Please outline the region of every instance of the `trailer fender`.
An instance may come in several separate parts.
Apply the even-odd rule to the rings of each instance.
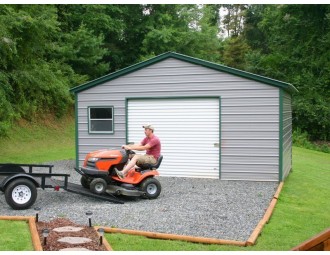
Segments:
[[[18,178],[24,178],[30,180],[34,183],[37,188],[40,187],[40,184],[31,176],[27,174],[22,173],[18,173],[18,174],[11,175],[6,177],[2,182],[0,186],[0,190],[4,192],[6,188],[7,185],[12,181]]]
[[[8,164],[10,163],[2,165],[0,167],[0,173],[25,173],[25,171],[21,166],[14,164]]]

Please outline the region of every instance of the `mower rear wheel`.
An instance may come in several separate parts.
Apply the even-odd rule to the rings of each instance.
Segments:
[[[105,193],[107,187],[107,183],[104,179],[98,178],[97,178],[93,180],[92,181],[90,184],[90,189],[93,193],[97,194],[101,194]]]
[[[161,191],[161,186],[160,182],[156,179],[152,177],[150,178],[148,178],[143,181],[140,186],[141,192],[142,190],[145,194],[145,197],[150,199],[154,199],[158,197],[160,195]]]
[[[90,189],[90,185],[91,181],[85,176],[82,176],[80,180],[82,186],[87,189]]]

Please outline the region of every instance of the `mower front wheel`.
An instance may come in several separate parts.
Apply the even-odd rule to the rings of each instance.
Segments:
[[[82,186],[87,189],[90,189],[90,185],[91,181],[85,176],[82,176],[80,180]]]
[[[90,184],[90,189],[93,193],[97,194],[101,194],[105,193],[107,186],[107,182],[103,179],[99,178],[97,178],[93,180]]]
[[[143,191],[145,195],[144,197],[151,199],[155,199],[156,198],[160,195],[161,191],[161,186],[160,182],[156,179],[152,177],[150,178],[148,178],[143,181],[140,186],[141,191]]]

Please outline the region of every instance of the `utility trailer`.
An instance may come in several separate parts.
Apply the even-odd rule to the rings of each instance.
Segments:
[[[0,166],[0,190],[4,192],[6,201],[13,209],[18,210],[26,209],[32,206],[35,202],[37,198],[37,188],[53,188],[58,191],[61,188],[69,192],[99,199],[111,202],[123,204],[123,201],[109,194],[95,194],[79,185],[69,182],[68,179],[71,175],[67,174],[57,173],[52,173],[53,165],[37,164],[26,164],[2,163]],[[50,179],[53,177],[63,178],[61,180]],[[40,171],[34,171],[36,167]],[[48,172],[42,172],[42,169],[44,169]],[[28,168],[27,171],[23,168]]]

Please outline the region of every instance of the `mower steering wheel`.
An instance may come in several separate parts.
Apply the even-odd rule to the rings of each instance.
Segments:
[[[133,150],[126,150],[127,155],[136,154]]]

